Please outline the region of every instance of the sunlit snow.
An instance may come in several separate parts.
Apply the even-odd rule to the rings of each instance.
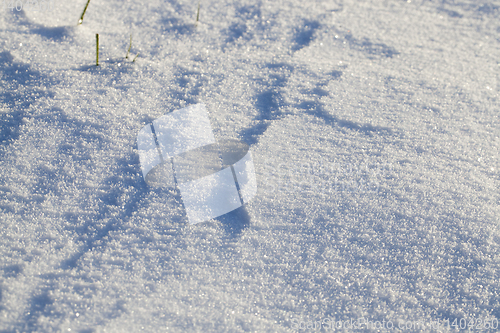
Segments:
[[[389,321],[396,331],[435,332],[459,329],[494,329],[500,318],[500,0],[431,0],[200,1],[199,21],[195,26],[198,3],[184,0],[148,1],[91,0],[81,26],[77,22],[87,1],[48,0],[49,8],[9,8],[14,1],[2,1],[0,20],[0,332],[192,332],[390,331]],[[189,224],[179,187],[148,186],[142,176],[137,139],[140,129],[166,114],[199,103],[205,103],[215,141],[238,140],[249,145],[257,182],[257,193],[250,202],[232,212],[203,223]],[[95,66],[97,32],[99,36],[100,66]]]

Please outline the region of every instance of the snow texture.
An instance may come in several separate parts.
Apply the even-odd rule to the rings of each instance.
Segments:
[[[200,1],[200,21],[196,24],[197,2],[181,0],[91,1],[82,25],[76,25],[87,0],[51,0],[52,10],[11,9],[5,0],[0,11],[0,332],[260,332],[329,331],[317,322],[366,319],[372,322],[423,323],[406,331],[455,331],[454,326],[432,327],[427,324],[465,319],[471,322],[500,320],[500,95],[500,2],[496,0],[275,0]],[[205,103],[216,140],[236,139],[249,144],[257,178],[257,195],[245,206],[208,222],[190,225],[177,187],[148,187],[141,172],[136,136],[142,128],[167,113],[199,103]],[[95,33],[100,34],[100,66],[95,67]],[[385,331],[366,324],[357,331]],[[129,59],[124,59],[132,33],[133,41]]]

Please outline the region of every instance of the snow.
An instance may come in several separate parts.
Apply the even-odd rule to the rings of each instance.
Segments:
[[[500,2],[495,0],[429,1],[376,0],[294,1],[201,1],[199,23],[195,26],[197,3],[190,1],[91,1],[82,25],[76,26],[86,1],[67,2],[52,0],[53,11],[10,10],[3,1],[0,14],[0,332],[89,332],[184,331],[251,332],[328,331],[327,320],[389,322],[412,331],[454,331],[453,320],[467,319],[468,325],[500,319],[500,125],[499,110],[500,68]],[[249,144],[257,178],[257,195],[244,207],[205,223],[189,224],[178,187],[150,187],[142,180],[136,135],[146,125],[168,113],[198,103],[205,103],[216,141],[235,139]],[[95,67],[95,33],[100,35],[100,67]],[[381,330],[374,324],[358,327],[360,332]],[[124,59],[132,33],[133,39],[130,59]]]

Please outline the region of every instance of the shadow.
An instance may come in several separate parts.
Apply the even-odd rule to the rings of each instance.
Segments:
[[[284,99],[280,88],[286,87],[289,75],[294,71],[294,67],[286,63],[271,63],[266,66],[270,71],[268,84],[266,85],[267,89],[255,95],[255,108],[259,111],[258,115],[254,118],[254,125],[239,132],[241,139],[250,145],[257,143],[259,137],[266,131],[273,121],[283,119],[288,113],[283,111]],[[328,72],[320,79],[316,77],[319,81],[314,88],[300,90],[305,95],[311,96],[313,100],[309,101],[304,101],[299,104],[294,106],[300,109],[311,110],[316,108],[320,105],[316,100],[321,97],[329,96],[329,92],[323,88],[332,80],[338,80],[344,73],[338,70],[333,70]]]
[[[444,13],[448,15],[449,17],[456,18],[462,18],[463,16],[463,15],[455,11],[442,8],[438,8],[439,11]]]
[[[0,118],[0,143],[11,140],[17,139],[19,135],[19,129],[22,123],[22,119],[26,116],[26,111],[35,100],[45,97],[54,97],[53,93],[42,88],[47,86],[51,86],[56,83],[44,76],[39,72],[32,69],[29,65],[15,61],[12,55],[9,51],[4,51],[0,53],[0,76],[3,80],[0,80],[0,102],[6,105],[9,109],[7,113]]]
[[[23,270],[23,266],[19,264],[14,264],[16,265],[12,265],[5,267],[4,268],[4,276],[7,277],[17,277]]]
[[[257,18],[261,19],[261,11],[260,7],[248,5],[247,6],[243,6],[238,9],[237,12],[241,18],[246,19],[244,20],[249,20]]]
[[[331,75],[333,79],[339,79],[343,74],[343,72],[342,71],[334,70],[330,72],[329,75]]]
[[[189,24],[187,24],[184,22],[176,18],[172,17],[170,17],[162,20],[163,26],[164,31],[171,33],[175,33],[181,35],[185,35],[192,34],[196,29],[195,21]]]
[[[313,36],[316,30],[320,27],[320,23],[317,21],[313,21],[306,20],[300,27],[296,29],[294,36],[294,40],[295,46],[292,47],[292,51],[297,51],[309,45],[313,39]]]
[[[500,6],[494,5],[490,3],[485,3],[487,4],[482,4],[477,8],[477,12],[481,13],[482,14],[497,14],[495,13],[499,10]]]
[[[184,69],[186,68],[178,67],[175,72],[174,76],[176,85],[172,85],[180,87],[177,89],[172,89],[171,91],[175,96],[175,101],[172,105],[173,109],[178,109],[183,107],[179,101],[185,101],[187,105],[191,104],[195,104],[199,103],[198,97],[202,92],[203,87],[207,81],[206,76],[202,76],[200,72],[189,70]]]
[[[118,159],[116,167],[119,172],[114,176],[109,177],[105,179],[99,189],[102,193],[97,199],[102,203],[99,208],[97,213],[90,215],[82,222],[77,219],[80,217],[73,214],[66,214],[66,218],[75,221],[76,226],[72,229],[77,236],[76,238],[83,243],[82,248],[60,264],[63,269],[72,269],[76,267],[80,258],[86,253],[93,250],[96,246],[105,246],[108,240],[108,235],[113,231],[121,230],[123,225],[139,208],[140,203],[147,195],[149,190],[146,184],[143,180],[139,162],[139,158],[137,154],[133,154],[126,158]],[[126,201],[122,202],[124,196],[128,197]],[[103,226],[102,222],[107,219],[108,220]],[[109,220],[108,216],[112,216]]]
[[[87,72],[93,74],[108,75],[113,75],[113,80],[118,81],[121,74],[133,72],[135,63],[130,60],[126,60],[125,58],[117,58],[115,59],[99,60],[99,66],[96,66],[95,62],[91,64],[85,65],[80,66],[73,69],[82,72]]]
[[[245,229],[249,227],[250,223],[250,217],[244,205],[234,210],[221,216],[217,217],[216,221],[217,219],[221,223],[224,230],[229,238],[233,239],[239,236]]]
[[[255,123],[256,124],[240,132],[240,135],[247,144],[251,145],[257,142],[259,137],[265,132],[270,125],[272,121],[280,119],[286,115],[281,108],[284,104],[281,88],[287,87],[286,86],[289,74],[294,70],[294,66],[284,63],[270,63],[265,66],[270,70],[269,79],[266,83],[265,89],[255,95],[255,106],[259,113],[254,119]]]
[[[25,319],[25,322],[29,331],[36,331],[37,322],[39,317],[45,314],[49,315],[47,307],[53,304],[54,302],[50,297],[47,291],[35,296],[31,299],[31,303]],[[50,316],[54,317],[55,313],[50,313]]]
[[[256,97],[256,101],[255,105],[260,111],[260,119],[272,120],[279,116],[279,110],[280,102],[282,98],[281,92],[271,89],[260,93]]]
[[[234,23],[229,26],[227,34],[228,36],[226,39],[226,43],[232,43],[244,35],[247,31],[247,25],[244,23],[236,22],[238,23]]]
[[[361,40],[359,40],[353,37],[352,34],[347,34],[345,37],[351,47],[358,50],[370,55],[380,56],[382,57],[391,58],[400,53],[392,47],[387,45],[383,43],[373,43],[366,37]]]
[[[253,33],[253,29],[248,29],[248,25],[251,25],[260,29],[263,28],[261,13],[260,4],[252,5],[243,6],[236,8],[235,15],[238,21],[230,24],[228,29],[223,29],[223,33],[227,36],[225,40],[226,44],[235,43],[238,39],[243,38],[248,41],[252,39],[254,35]],[[222,48],[224,49],[229,45],[223,45]],[[254,22],[256,23],[249,23]]]
[[[369,124],[360,124],[352,121],[340,119],[332,115],[325,111],[319,103],[312,101],[305,101],[298,105],[298,107],[305,110],[309,114],[318,118],[322,119],[327,124],[331,126],[337,126],[360,132],[367,134],[377,133],[381,133],[392,134],[392,129],[387,127],[376,126]]]
[[[260,136],[263,135],[271,124],[270,122],[260,122],[246,129],[245,129],[240,132],[241,139],[246,143],[250,145],[256,144],[258,141]]]
[[[71,32],[77,27],[75,26],[67,26],[49,27],[39,24],[33,22],[27,17],[24,9],[18,11],[14,10],[12,18],[17,21],[16,24],[24,25],[28,28],[30,32],[38,35],[44,38],[55,41],[60,41],[66,37],[71,36]]]
[[[276,69],[279,70],[283,70],[283,69],[288,71],[291,72],[294,70],[294,66],[283,62],[278,62],[280,63],[268,63],[266,66],[267,68],[272,70]],[[282,77],[273,76],[279,79],[277,83],[281,85],[279,86],[283,86],[285,82],[286,84],[286,80],[285,78],[281,76]]]
[[[41,25],[35,24],[31,24],[34,26],[30,31],[35,34],[37,34],[44,38],[55,41],[60,41],[67,37],[71,36],[71,30],[73,27],[64,26],[58,27],[46,27]]]
[[[79,67],[76,68],[76,70],[84,72],[96,73],[100,73],[102,66],[97,66],[95,63],[91,65],[83,65]]]
[[[240,132],[241,137],[247,144],[251,145],[256,143],[258,139],[267,129],[271,125],[271,121],[279,119],[284,116],[279,109],[280,103],[282,100],[282,96],[280,91],[272,90],[267,90],[256,95],[255,99],[256,99],[255,105],[260,114],[254,119],[258,122],[256,124]]]

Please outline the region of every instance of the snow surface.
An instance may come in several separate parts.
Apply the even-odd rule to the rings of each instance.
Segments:
[[[313,324],[324,319],[386,321],[395,323],[421,322],[425,325],[407,331],[448,331],[454,327],[433,328],[426,323],[447,320],[500,320],[500,128],[499,105],[500,73],[500,0],[431,0],[201,1],[200,21],[195,28],[197,2],[183,0],[153,1],[91,1],[81,27],[76,25],[86,1],[52,0],[53,11],[10,10],[4,0],[0,14],[0,332],[208,332],[275,332],[328,330]],[[167,113],[195,103],[206,103],[216,140],[235,139],[250,143],[258,184],[257,196],[244,208],[205,223],[190,226],[177,188],[150,189],[142,179],[136,142],[140,128]],[[100,34],[101,66],[95,67],[95,32]],[[140,53],[135,63],[124,59],[131,33],[133,37],[131,58]],[[367,325],[358,331],[378,331]]]

